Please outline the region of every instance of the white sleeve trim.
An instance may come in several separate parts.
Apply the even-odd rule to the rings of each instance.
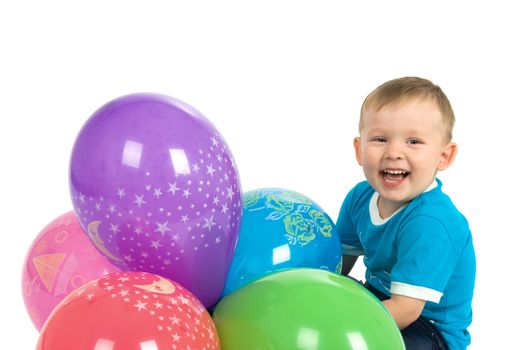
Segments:
[[[438,304],[443,294],[443,293],[429,288],[407,284],[399,282],[392,282],[390,290],[391,294],[406,296],[423,300],[430,301]]]
[[[341,245],[343,255],[357,256],[364,255],[364,251],[360,248],[355,247],[350,245],[342,244]]]

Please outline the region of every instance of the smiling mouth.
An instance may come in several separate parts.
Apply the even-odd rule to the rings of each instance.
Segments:
[[[405,170],[399,169],[385,169],[380,172],[384,180],[388,183],[398,183],[407,177],[410,173],[410,172]]]

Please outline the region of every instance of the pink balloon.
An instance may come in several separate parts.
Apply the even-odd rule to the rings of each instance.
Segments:
[[[22,280],[23,296],[27,312],[36,328],[40,330],[53,309],[72,291],[86,283],[107,274],[119,271],[113,264],[98,251],[80,225],[73,210],[60,216],[47,225],[34,240],[26,256],[23,269]]]

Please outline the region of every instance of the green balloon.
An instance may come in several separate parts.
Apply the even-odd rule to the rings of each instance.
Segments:
[[[346,277],[325,270],[305,268],[294,268],[273,273],[243,287],[222,299],[215,308],[213,318],[218,331],[222,350],[344,350],[348,349],[385,350],[405,349],[401,334],[395,322],[387,310],[378,299],[359,283]]]

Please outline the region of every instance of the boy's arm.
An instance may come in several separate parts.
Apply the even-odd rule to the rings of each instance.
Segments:
[[[405,328],[415,321],[421,314],[425,305],[426,301],[424,300],[409,297],[400,295],[392,294],[391,298],[383,301],[384,306],[386,307],[396,322],[398,326],[401,330]]]
[[[357,256],[345,255],[343,255],[342,258],[342,267],[341,274],[345,276],[347,276],[353,267],[358,258]]]
[[[344,244],[341,244],[342,252],[342,267],[341,274],[347,276],[354,265],[359,255],[363,255],[363,250],[359,248],[352,246]]]

